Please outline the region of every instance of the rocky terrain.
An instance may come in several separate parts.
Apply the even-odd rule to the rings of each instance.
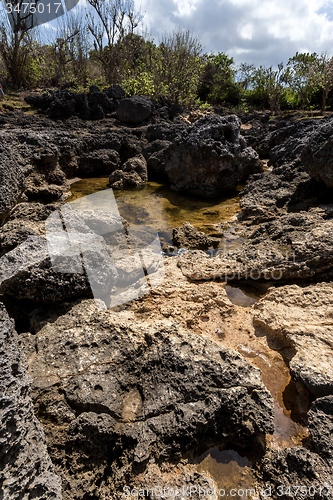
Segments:
[[[236,115],[176,116],[181,110],[170,103],[157,103],[142,97],[125,98],[121,88],[114,86],[102,92],[92,87],[86,96],[65,90],[27,99],[41,111],[39,116],[16,113],[0,114],[0,220],[1,380],[3,389],[1,399],[0,498],[86,500],[123,498],[123,488],[176,487],[191,486],[215,489],[216,477],[199,472],[189,458],[200,448],[214,446],[240,450],[251,457],[256,478],[256,498],[265,498],[263,491],[272,490],[271,498],[289,498],[287,486],[302,485],[314,499],[331,499],[333,431],[332,315],[333,267],[332,142],[333,118],[280,120],[261,113],[242,123]],[[247,231],[235,250],[222,247],[223,239],[207,235],[187,222],[173,230],[173,245],[188,250],[177,257],[162,257],[158,247],[145,250],[157,235],[136,231],[110,207],[81,206],[79,213],[66,203],[67,191],[75,178],[107,176],[113,189],[138,189],[156,174],[176,192],[211,197],[231,191],[241,182],[247,182],[240,199],[241,212],[229,223]],[[224,284],[231,282],[272,286],[251,308],[238,306],[229,299]],[[305,435],[275,442],[277,400],[303,426]],[[290,377],[277,396],[271,394],[269,372],[282,365]],[[269,158],[270,171],[264,173],[262,160]]]

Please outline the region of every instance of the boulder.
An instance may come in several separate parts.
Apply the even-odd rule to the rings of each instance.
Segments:
[[[134,125],[138,124],[150,117],[152,113],[153,106],[151,100],[147,98],[139,96],[132,96],[134,97],[124,99],[119,102],[116,114],[117,119],[122,122]]]
[[[206,440],[218,439],[220,443],[233,442],[260,448],[264,433],[273,431],[273,399],[260,379],[260,370],[251,366],[239,353],[217,345],[203,336],[199,336],[170,321],[138,322],[132,313],[127,311],[97,311],[94,301],[86,301],[77,305],[67,314],[48,324],[35,335],[33,347],[30,333],[21,336],[30,364],[30,372],[33,378],[37,412],[42,412],[52,458],[56,459],[64,484],[64,498],[83,499],[87,490],[109,497],[114,483],[126,484],[121,478],[147,464],[148,460],[173,460]],[[81,460],[82,455],[89,466],[89,476]]]
[[[245,139],[240,134],[240,120],[234,115],[222,117],[215,115],[208,115],[189,126],[175,139],[166,151],[166,166],[165,170],[170,180],[171,189],[196,195],[210,197],[218,196],[224,191],[234,189],[240,181],[251,173],[262,171],[262,164],[257,153],[251,148],[246,147]]]
[[[121,86],[116,84],[104,89],[103,90],[103,91],[107,96],[110,99],[121,99],[125,98],[125,91]]]
[[[254,324],[265,334],[271,338],[277,335],[292,351],[292,357],[289,362],[290,369],[293,376],[302,381],[309,391],[316,397],[333,394],[333,369],[331,361],[333,353],[333,329],[331,325],[333,283],[320,283],[304,287],[300,287],[296,285],[290,285],[270,290],[266,296],[253,306],[254,318]],[[326,411],[331,411],[330,406],[326,400]],[[325,412],[324,399],[321,408]],[[315,411],[319,411],[319,404]]]
[[[47,450],[43,429],[34,414],[33,404],[30,396],[31,384],[31,379],[27,372],[27,361],[19,346],[19,339],[14,327],[14,322],[9,317],[3,304],[0,304],[0,343],[1,365],[0,377],[1,389],[0,404],[1,408],[0,419],[0,470],[1,498],[11,500],[61,500],[61,481],[55,471]]]
[[[174,245],[180,248],[185,248],[205,250],[211,247],[218,246],[220,239],[207,236],[205,233],[199,231],[193,226],[189,222],[184,222],[182,227],[180,227],[173,229],[172,240]]]
[[[147,164],[145,158],[141,155],[139,155],[126,161],[123,165],[122,168],[115,171],[110,175],[109,179],[111,187],[117,189],[138,188],[148,181]]]
[[[310,175],[312,177],[318,181],[324,183],[327,187],[332,188],[333,186],[333,121],[332,119],[327,122],[322,124],[310,137],[303,148],[301,155],[301,159],[305,169]]]

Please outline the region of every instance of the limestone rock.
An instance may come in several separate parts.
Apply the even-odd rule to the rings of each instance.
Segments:
[[[31,380],[27,373],[27,362],[18,345],[19,339],[14,327],[14,322],[9,317],[4,306],[0,303],[0,348],[1,360],[0,381],[1,385],[0,442],[0,498],[11,500],[61,500],[61,482],[55,471],[47,450],[43,431],[41,426],[34,414],[33,404],[30,395],[30,388]]]
[[[203,250],[213,246],[218,246],[220,240],[217,238],[213,238],[208,236],[204,233],[199,231],[193,226],[189,222],[184,222],[182,227],[180,227],[173,229],[172,240],[174,245],[181,248],[199,249]]]
[[[181,191],[196,195],[211,197],[218,196],[225,190],[234,189],[241,180],[252,172],[262,172],[262,165],[256,152],[251,148],[246,147],[246,142],[240,134],[240,120],[234,115],[223,117],[216,115],[208,115],[189,126],[175,139],[166,152],[166,172],[170,181],[171,188],[176,191]]]
[[[294,350],[294,355],[289,363],[292,375],[301,380],[312,394],[317,397],[333,394],[333,369],[332,365],[333,345],[333,329],[331,325],[333,298],[333,283],[320,283],[316,285],[311,285],[304,288],[296,285],[284,286],[270,291],[266,296],[253,306],[255,326],[263,328],[263,332],[270,336],[277,335]]]

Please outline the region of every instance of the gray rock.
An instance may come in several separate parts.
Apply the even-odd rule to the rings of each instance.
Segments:
[[[310,137],[302,151],[301,155],[301,159],[305,169],[310,175],[318,181],[325,183],[327,187],[332,188],[333,186],[333,136],[332,138],[333,130],[333,121],[332,119],[327,123],[323,123]]]
[[[177,457],[204,440],[216,439],[220,442],[235,442],[257,446],[265,433],[273,431],[273,400],[260,379],[260,371],[252,366],[238,353],[216,345],[207,338],[196,335],[169,321],[138,322],[131,312],[97,311],[93,301],[86,301],[76,306],[67,314],[42,328],[35,337],[38,354],[32,349],[30,334],[21,336],[30,364],[30,371],[34,380],[34,395],[43,414],[44,424],[47,429],[51,456],[57,459],[64,483],[64,498],[68,498],[69,487],[72,500],[84,497],[85,491],[98,491],[110,496],[110,485],[124,474],[122,467],[129,473],[139,464],[153,458],[170,459]],[[89,464],[89,478],[77,459],[84,453]]]
[[[311,433],[313,449],[318,454],[329,462],[332,468],[333,462],[333,395],[319,398],[314,401],[308,414],[309,422],[309,428]]]
[[[113,171],[117,169],[120,164],[120,157],[117,151],[110,149],[97,149],[97,150],[82,154],[79,158],[78,163],[78,174],[87,177],[97,177],[98,175],[109,174]]]
[[[16,162],[14,157],[6,152],[0,152],[0,220],[7,216],[13,207],[18,201],[24,189],[24,176],[20,166]]]
[[[182,227],[180,227],[173,229],[172,238],[173,244],[180,248],[184,248],[197,249],[204,250],[214,246],[218,246],[220,240],[217,238],[213,238],[208,236],[204,233],[199,231],[193,226],[189,222],[184,222]]]
[[[147,98],[139,96],[132,96],[134,97],[124,99],[119,102],[116,114],[117,119],[122,122],[135,125],[140,123],[150,117],[152,113],[153,106],[151,101]]]
[[[148,179],[147,164],[145,159],[142,155],[134,157],[128,160],[123,164],[122,168],[115,171],[110,175],[109,179],[111,187],[117,189],[137,188],[142,186]]]
[[[27,362],[18,345],[19,341],[18,336],[14,329],[14,322],[8,316],[3,304],[0,304],[0,343],[1,365],[0,378],[1,388],[0,405],[1,409],[0,416],[0,496],[5,500],[30,500],[34,499],[43,500],[61,500],[61,480],[55,473],[54,468],[48,453],[42,428],[34,414],[33,404],[30,395],[30,388],[31,380],[27,373]]]
[[[216,115],[207,115],[186,128],[173,142],[166,151],[166,172],[170,181],[171,188],[176,191],[181,191],[196,195],[211,197],[220,195],[223,191],[234,189],[241,180],[252,172],[262,172],[262,164],[256,152],[251,148],[246,147],[246,142],[240,134],[240,120],[234,115],[223,117]]]
[[[263,224],[257,229],[235,250],[219,250],[215,257],[209,257],[201,251],[188,251],[179,258],[179,265],[184,275],[191,279],[202,280],[212,279],[235,280],[264,280],[272,281],[311,278],[315,276],[319,276],[327,278],[333,267],[333,219],[327,219],[324,210],[317,209],[311,212],[304,212],[284,215],[277,219]]]
[[[296,447],[292,448],[285,448],[281,450],[272,450],[267,453],[260,466],[259,493],[262,500],[268,497],[279,498],[286,500],[295,494],[297,486],[303,487],[303,491],[304,497],[319,500],[323,499],[330,500],[333,498],[331,487],[333,480],[332,468],[326,462],[316,454],[302,447]]]

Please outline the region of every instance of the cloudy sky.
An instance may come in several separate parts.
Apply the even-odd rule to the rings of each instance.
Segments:
[[[234,57],[235,63],[247,62],[257,65],[275,66],[281,62],[285,62],[297,52],[305,51],[321,53],[327,51],[328,55],[333,55],[333,0],[192,0],[135,0],[135,4],[144,14],[144,22],[153,38],[158,42],[160,33],[180,28],[188,29],[200,38],[203,48],[207,52],[224,52]]]

